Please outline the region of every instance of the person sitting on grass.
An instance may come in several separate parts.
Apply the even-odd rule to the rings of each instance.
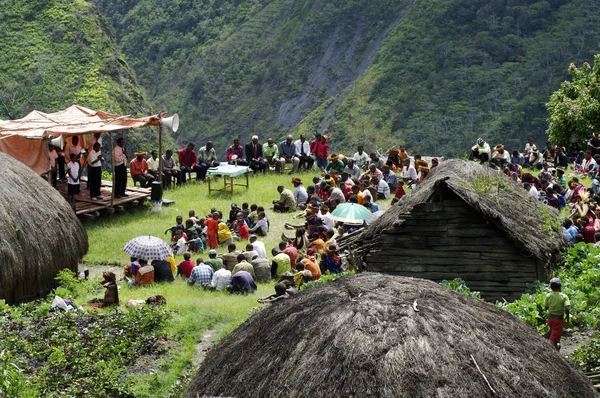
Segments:
[[[255,234],[259,236],[266,236],[268,232],[269,228],[268,223],[265,212],[264,211],[259,213],[258,214],[258,220],[255,225],[251,228],[249,230],[250,233]]]
[[[274,284],[275,293],[258,299],[258,303],[270,303],[286,299],[292,296],[287,292],[287,288],[285,284],[280,282]]]
[[[154,260],[151,264],[154,269],[154,280],[156,283],[167,282],[173,282],[175,279],[173,275],[173,271],[170,263],[166,260]]]
[[[213,279],[214,273],[213,269],[209,265],[205,264],[201,258],[198,258],[196,262],[197,264],[191,271],[187,281],[188,285],[201,286],[205,287],[210,285]]]
[[[231,282],[227,289],[230,293],[237,293],[244,294],[253,293],[256,291],[257,287],[252,276],[249,272],[241,270],[231,277]]]
[[[202,239],[200,238],[199,234],[199,230],[194,230],[192,233],[192,239],[190,239],[187,243],[189,252],[195,253],[200,252],[200,253],[204,252],[204,243]]]
[[[242,253],[237,255],[237,263],[233,269],[231,273],[233,278],[238,272],[242,271],[246,271],[252,275],[253,279],[255,278],[254,268],[251,263],[247,262],[245,254]]]
[[[277,186],[277,191],[279,192],[280,196],[279,200],[273,200],[274,210],[275,212],[279,212],[286,213],[291,211],[295,211],[297,207],[296,201],[293,192],[281,185]]]
[[[221,221],[220,221],[218,225],[218,238],[220,246],[224,246],[228,245],[233,242],[233,237],[232,233],[230,229],[225,222]]]
[[[175,232],[174,238],[174,242],[170,244],[174,254],[178,255],[182,255],[186,250],[186,246],[187,247],[185,238],[183,236],[183,231],[179,229]]]
[[[125,276],[125,280],[128,282],[128,286],[131,287],[135,286],[139,287],[151,285],[154,283],[154,267],[148,264],[147,260],[138,259],[139,267],[135,276],[135,280],[131,280]]]
[[[561,292],[561,282],[559,278],[552,278],[550,281],[550,287],[552,292],[547,294],[544,303],[544,307],[548,312],[548,317],[547,322],[551,330],[549,339],[553,346],[558,350],[560,350],[560,341],[563,331],[565,320],[568,324],[570,315],[569,313],[570,303],[568,296]]]
[[[250,235],[247,223],[245,221],[243,212],[238,212],[236,216],[236,220],[234,222],[232,226],[235,233],[233,238],[236,240],[248,240]]]
[[[310,271],[312,276],[312,280],[316,280],[320,279],[321,275],[321,271],[318,263],[315,256],[307,255],[306,254],[303,258],[299,258],[295,268],[298,269],[298,263],[302,263],[305,270]]]
[[[237,246],[233,243],[230,243],[227,248],[229,252],[222,254],[218,256],[221,257],[223,261],[227,264],[228,268],[232,270],[238,262],[237,259],[238,255],[241,254],[241,250],[236,250]]]
[[[250,235],[249,240],[250,244],[253,246],[253,250],[255,250],[260,258],[267,258],[267,254],[264,242],[258,240],[258,236],[256,235]]]
[[[179,229],[183,231],[184,229],[185,231],[185,227],[183,224],[183,219],[180,215],[176,217],[176,225],[166,229],[164,233],[166,235],[169,231],[171,234],[171,240],[175,239],[174,238],[175,232]]]
[[[256,256],[250,261],[254,269],[255,279],[258,282],[266,282],[270,281],[271,277],[271,265],[268,259]]]
[[[282,252],[277,248],[273,248],[272,251],[273,258],[271,268],[271,276],[274,280],[280,277],[285,273],[291,271],[291,264],[290,257],[286,254]]]
[[[312,280],[312,273],[304,268],[304,264],[301,262],[295,263],[296,267],[296,271],[293,276],[296,287],[299,288],[302,284],[313,281]]]
[[[245,250],[243,253],[247,262],[252,262],[252,260],[256,257],[258,257],[258,253],[254,248],[252,244],[248,243],[245,248]]]
[[[308,252],[308,254],[313,255],[317,254],[321,255],[325,253],[327,247],[323,239],[320,238],[320,234],[317,232],[313,232],[311,235],[311,248]]]
[[[231,272],[227,268],[227,264],[223,263],[221,267],[218,271],[214,272],[212,280],[209,288],[212,290],[216,290],[218,291],[223,290],[227,288],[231,281]]]
[[[191,253],[187,252],[186,251],[183,255],[184,259],[177,267],[177,276],[181,276],[185,278],[189,278],[192,271],[196,264],[195,264],[193,260],[191,260]]]
[[[325,253],[322,258],[320,265],[321,273],[335,274],[339,273],[343,271],[342,266],[343,263],[341,257],[338,255],[336,245],[332,245],[327,248]]]
[[[124,269],[124,276],[127,277],[135,278],[136,273],[140,266],[137,258],[134,257],[130,257],[130,264],[125,266]]]
[[[210,265],[215,272],[222,268],[223,263],[223,259],[217,257],[217,253],[215,249],[210,249],[208,253],[209,258],[204,263]]]

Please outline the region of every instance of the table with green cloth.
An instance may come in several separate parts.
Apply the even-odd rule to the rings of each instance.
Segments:
[[[234,186],[242,186],[248,188],[249,186],[249,166],[236,166],[238,165],[221,164],[220,166],[208,169],[207,172],[208,187],[209,193],[213,191],[222,192],[229,192],[233,193]],[[211,183],[213,178],[216,179],[221,176],[223,177],[223,188],[212,188]],[[235,183],[235,178],[240,176],[245,176],[246,183]]]

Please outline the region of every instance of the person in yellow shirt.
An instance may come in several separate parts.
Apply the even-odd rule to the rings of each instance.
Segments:
[[[218,227],[218,233],[217,231],[218,240],[220,245],[224,246],[228,245],[233,242],[232,238],[232,234],[230,228],[223,222],[219,222]]]
[[[548,312],[548,317],[547,322],[551,331],[549,339],[550,341],[557,350],[560,350],[560,341],[563,331],[563,327],[566,319],[567,324],[569,321],[569,315],[570,301],[567,295],[561,292],[561,282],[559,278],[552,278],[550,281],[550,285],[552,292],[547,294],[544,303],[544,307]]]

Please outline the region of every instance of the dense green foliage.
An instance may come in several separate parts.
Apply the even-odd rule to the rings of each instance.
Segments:
[[[440,283],[442,286],[455,291],[469,297],[474,298],[478,300],[483,300],[480,295],[480,292],[476,291],[471,291],[467,286],[464,281],[460,278],[456,278],[450,281],[444,280]]]
[[[306,283],[302,284],[299,289],[300,291],[327,283],[342,278],[356,274],[352,271],[346,271],[336,274],[326,274],[322,275],[320,279]]]
[[[576,350],[571,354],[570,358],[577,367],[585,371],[592,372],[600,371],[600,335],[595,336],[591,342],[582,346]]]
[[[368,145],[380,148],[405,141],[413,151],[449,155],[461,155],[481,135],[491,143],[502,142],[509,148],[522,145],[526,135],[545,140],[546,115],[545,102],[567,76],[567,65],[591,60],[599,52],[600,32],[596,27],[600,18],[600,4],[592,0],[497,0],[486,2],[474,0],[380,0],[374,1],[264,0],[201,2],[178,0],[165,3],[157,0],[123,1],[93,0],[113,25],[119,43],[142,83],[155,100],[185,115],[179,141],[213,139],[222,145],[238,134],[244,142],[253,133],[282,137],[286,129],[310,133],[329,128],[334,147],[343,148],[368,140]]]
[[[568,146],[573,139],[580,142],[584,142],[590,138],[593,132],[600,132],[600,55],[596,55],[593,68],[586,62],[578,69],[574,63],[569,66],[569,71],[572,80],[563,82],[560,88],[552,96],[547,106],[549,115],[548,122],[548,133],[553,142],[563,146]]]
[[[571,299],[571,323],[567,326],[573,330],[584,328],[597,328],[600,323],[600,249],[590,244],[580,243],[567,251],[564,259],[565,265],[554,272],[551,276],[560,278],[562,282],[562,291]],[[517,301],[510,303],[497,303],[498,306],[508,311],[519,319],[524,321],[534,327],[541,333],[549,332],[546,322],[546,311],[543,307],[545,297],[550,291],[548,286],[540,283],[532,287],[532,292],[524,295]]]
[[[143,355],[157,355],[167,348],[161,331],[169,316],[168,312],[159,308],[147,307],[122,311],[71,311],[63,313],[49,313],[49,303],[30,303],[14,307],[6,306],[0,310],[0,351],[12,353],[0,359],[0,372],[12,371],[12,376],[0,389],[0,396],[3,392],[9,397],[13,388],[24,385],[24,374],[36,375],[28,378],[28,396],[53,397],[63,396],[114,397],[128,397],[132,396],[124,382],[128,367],[137,358]],[[62,287],[64,292],[71,293],[89,291],[89,286],[76,286],[72,275],[68,277],[62,273],[69,281]],[[91,285],[93,282],[80,282],[81,285]]]

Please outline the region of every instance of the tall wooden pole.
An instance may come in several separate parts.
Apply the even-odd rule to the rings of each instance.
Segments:
[[[163,128],[162,124],[163,123],[159,124],[159,154],[158,152],[159,160],[158,177],[158,181],[161,182],[161,188],[162,186],[162,174],[163,162],[162,158],[163,152],[162,140],[163,132]]]
[[[110,205],[111,209],[113,207],[115,191],[115,161],[114,156],[113,137],[113,133],[112,130],[109,134],[110,140],[111,155],[112,169],[112,185],[111,198]]]

